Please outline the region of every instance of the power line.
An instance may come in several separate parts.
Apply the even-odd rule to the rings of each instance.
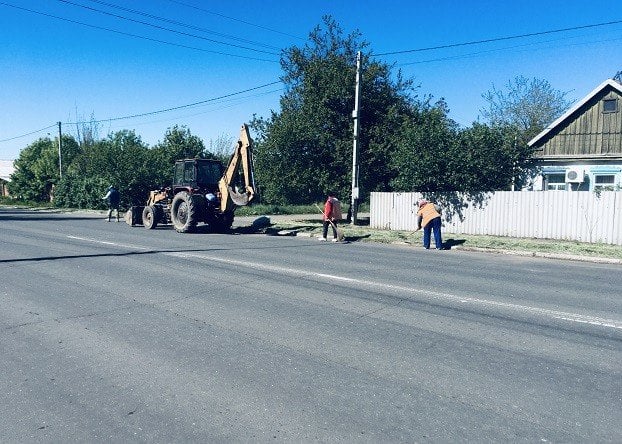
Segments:
[[[221,103],[221,106],[214,107],[207,110],[194,113],[190,114],[186,114],[178,116],[171,118],[156,120],[152,120],[138,123],[135,123],[131,126],[141,126],[155,124],[153,123],[169,122],[173,120],[185,119],[202,115],[225,109],[231,108],[239,105],[247,101],[252,98],[267,96],[276,92],[284,91],[284,88],[280,88],[272,90],[262,93],[256,94],[249,96],[238,98],[235,103]],[[114,128],[122,128],[120,125]]]
[[[257,42],[239,37],[221,33],[189,24],[139,11],[134,9],[127,8],[99,0],[89,0],[91,2],[128,12],[150,18],[198,31],[234,40],[276,50],[280,50],[280,48],[270,45]]]
[[[560,40],[558,39],[554,40],[542,41],[541,42],[516,45],[508,47],[491,49],[468,53],[459,55],[443,57],[412,62],[399,63],[395,65],[401,67],[427,63],[461,59],[466,58],[475,57],[495,52],[518,49],[520,48],[524,51],[528,47],[530,47],[536,44],[551,43]],[[545,47],[535,48],[535,50],[542,50],[554,48],[561,48],[577,46],[597,44],[599,43],[617,41],[621,40],[622,38],[616,38],[614,39],[609,39],[594,41],[574,43],[571,43],[563,45],[557,45]]]
[[[173,3],[190,8],[204,12],[208,14],[214,15],[234,21],[265,30],[275,33],[301,40],[305,40],[305,38],[297,36],[292,35],[284,32],[259,25],[240,19],[228,16],[208,10],[189,4],[180,1],[174,0],[167,0],[172,3]]]
[[[621,20],[613,21],[587,25],[538,32],[519,35],[509,36],[466,42],[429,47],[406,50],[372,54],[374,56],[380,56],[419,52],[459,47],[487,43],[523,38],[549,34],[585,29],[613,25],[622,23],[622,19]]]
[[[4,139],[0,139],[0,143],[14,140],[25,137],[45,131],[51,128],[56,127],[57,124],[54,124],[47,127],[34,131],[28,133],[13,137]]]
[[[95,12],[131,22],[140,24],[173,33],[185,36],[199,39],[218,44],[261,53],[278,56],[279,54],[272,52],[224,42],[197,35],[175,30],[143,21],[134,19],[120,15],[83,5],[67,0],[56,0],[59,2],[71,5]]]
[[[174,43],[158,39],[138,35],[95,25],[89,24],[74,20],[22,7],[0,1],[0,5],[6,6],[36,14],[56,19],[75,24],[122,35],[167,45],[209,53],[245,59],[274,63],[279,63],[278,60],[262,59],[260,58],[233,54],[212,50]]]
[[[274,81],[266,84],[236,92],[188,104],[164,109],[160,110],[137,114],[125,116],[92,121],[70,122],[66,122],[62,124],[68,125],[109,122],[121,120],[125,120],[135,118],[153,115],[178,110],[212,102],[237,95],[252,91],[280,83],[280,81]]]
[[[69,122],[63,122],[62,125],[75,125],[101,123],[125,120],[141,117],[159,114],[163,113],[192,107],[220,100],[260,89],[280,83],[282,81],[275,81],[269,83],[239,91],[204,100],[192,103],[160,110],[126,116],[97,120]],[[14,137],[4,139],[0,139],[0,143],[18,139],[44,131],[57,126],[54,124],[44,128]]]

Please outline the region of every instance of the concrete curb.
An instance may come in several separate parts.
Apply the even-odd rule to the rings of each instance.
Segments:
[[[509,255],[527,257],[533,257],[553,259],[598,263],[622,265],[622,259],[588,256],[573,255],[557,253],[551,253],[532,251],[527,251],[500,249],[494,249],[478,247],[460,246],[453,246],[451,250],[473,251],[485,253]],[[406,242],[393,242],[392,244],[397,245],[412,246],[417,248],[421,246],[411,244]]]
[[[612,264],[622,265],[622,259],[575,255],[556,253],[552,253],[532,251],[505,250],[499,249],[491,249],[476,247],[469,247],[457,246],[452,248],[453,249],[468,251],[475,251],[479,252],[499,254],[529,257],[534,257],[551,259],[566,260],[597,263]]]

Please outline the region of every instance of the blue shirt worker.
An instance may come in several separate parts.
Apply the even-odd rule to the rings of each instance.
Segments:
[[[106,194],[102,199],[108,201],[109,209],[107,217],[105,220],[108,222],[110,222],[113,210],[116,210],[116,220],[118,223],[120,219],[119,216],[120,192],[112,185],[108,189]]]

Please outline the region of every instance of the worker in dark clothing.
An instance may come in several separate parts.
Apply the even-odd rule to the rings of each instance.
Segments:
[[[120,194],[118,190],[113,186],[108,187],[107,194],[102,199],[108,201],[109,209],[107,217],[105,220],[108,222],[110,222],[113,210],[116,210],[116,221],[119,222],[120,220],[119,214]]]

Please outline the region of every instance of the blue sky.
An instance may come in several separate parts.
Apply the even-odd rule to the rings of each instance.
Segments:
[[[374,53],[390,53],[622,21],[610,1],[416,1],[333,1],[235,0],[221,1],[177,0],[126,1],[118,0],[0,0],[0,159],[17,159],[20,150],[40,137],[57,135],[56,121],[63,122],[63,132],[75,133],[77,121],[98,119],[100,136],[123,129],[133,130],[150,146],[162,140],[167,128],[183,124],[207,143],[220,137],[237,137],[240,124],[249,121],[253,114],[266,117],[278,107],[281,84],[253,89],[277,81],[282,73],[278,61],[279,49],[304,44],[309,32],[321,22],[323,14],[333,15],[346,34],[358,28]],[[572,99],[579,99],[622,68],[622,23],[481,44],[380,56],[420,84],[419,93],[446,99],[452,118],[465,127],[476,121],[484,102],[480,95],[494,87],[501,88],[518,75],[543,79]],[[150,22],[162,28],[149,27],[136,21]],[[118,118],[149,113],[155,113],[130,119]],[[153,112],[178,107],[183,108],[161,113]],[[128,21],[109,14],[133,19]],[[175,29],[175,33],[160,28]]]

